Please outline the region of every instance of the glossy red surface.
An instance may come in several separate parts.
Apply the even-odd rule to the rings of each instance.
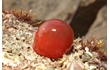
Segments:
[[[63,56],[63,54],[67,53],[70,49],[73,42],[74,34],[72,29],[68,24],[63,21],[56,19],[52,19],[45,21],[38,29],[35,36],[34,41],[33,48],[35,52],[41,55],[51,58],[59,58]]]

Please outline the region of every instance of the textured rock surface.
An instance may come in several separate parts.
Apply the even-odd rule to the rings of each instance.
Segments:
[[[22,8],[24,10],[28,10],[26,11],[32,10],[32,12],[36,14],[35,18],[39,20],[46,20],[52,18],[57,18],[65,21],[69,19],[72,13],[73,15],[73,17],[79,5],[80,2],[80,6],[84,7],[85,8],[86,8],[92,4],[95,3],[94,5],[96,6],[95,8],[93,7],[94,10],[92,11],[97,11],[96,7],[100,7],[100,5],[104,6],[102,4],[104,3],[105,5],[106,0],[65,0],[67,1],[63,0],[54,0],[56,1],[52,0],[10,0],[12,1],[8,0],[3,0],[3,9],[11,9],[20,10]],[[91,18],[89,20],[87,16],[91,14],[92,13],[87,13],[91,11],[92,10],[87,10],[81,9],[79,11],[81,10],[80,14],[77,10],[77,12],[79,15],[79,18],[75,19],[74,18],[74,22],[75,24],[73,26],[74,29],[73,29],[77,36],[81,36],[86,34],[87,31],[88,31],[87,35],[86,36],[86,38],[90,38],[94,35],[98,38],[104,39],[105,45],[103,46],[107,46],[106,39],[107,41],[106,30],[106,7],[102,7],[105,9],[100,10],[101,12],[100,11],[95,21],[94,22],[92,21],[96,18],[93,19],[91,15]],[[92,19],[91,24],[93,23],[93,24],[91,28],[90,27],[89,31],[87,30],[89,27],[87,27],[89,23],[88,23],[90,20],[91,19]],[[83,22],[81,21],[85,21],[85,23],[80,23],[79,22]],[[84,13],[86,15],[84,16],[83,15]],[[106,47],[103,48],[106,50]],[[98,1],[97,2],[97,3],[94,2]],[[86,19],[84,18],[85,17],[86,17]],[[77,23],[75,22],[78,22],[79,23]],[[93,12],[92,14],[94,14]],[[84,28],[88,28],[86,29]],[[71,22],[71,19],[70,20]],[[83,29],[80,29],[81,28]]]
[[[18,44],[18,45],[22,45],[24,46],[24,49],[21,50],[21,52],[18,51],[17,53],[23,53],[27,52],[28,53],[24,54],[26,58],[22,57],[22,55],[22,54],[13,54],[16,56],[13,58],[11,54],[11,58],[6,57],[8,59],[13,61],[13,59],[15,59],[20,58],[21,58],[21,63],[23,64],[16,66],[18,67],[12,67],[8,65],[8,66],[3,64],[2,66],[2,70],[38,70],[42,69],[49,70],[55,70],[56,67],[59,70],[62,68],[62,70],[76,70],[76,68],[79,70],[91,70],[95,68],[98,68],[98,70],[106,70],[106,56],[102,54],[104,52],[99,52],[99,50],[97,51],[96,46],[96,45],[98,42],[100,47],[102,44],[100,41],[94,38],[91,39],[94,39],[90,42],[87,42],[86,40],[82,38],[82,41],[79,37],[74,43],[75,44],[72,44],[76,46],[72,53],[74,53],[66,56],[65,56],[60,60],[54,61],[50,59],[43,57],[40,56],[35,54],[32,50],[29,49],[32,49],[28,47],[25,50],[26,46],[25,47],[24,44]],[[67,0],[69,1],[61,0],[25,0],[3,0],[3,9],[14,9],[18,10],[21,8],[28,11],[28,10],[32,9],[35,14],[36,12],[36,19],[45,20],[51,18],[58,18],[66,21],[68,17],[68,15],[70,16],[71,14],[75,12],[77,7],[78,7],[79,2],[78,2],[79,0]],[[104,39],[105,44],[104,46],[106,46],[106,38],[107,40],[106,31],[106,19],[107,21],[106,12],[106,6],[105,6],[98,12],[97,17],[92,26],[89,30],[85,38],[90,38],[94,35],[99,39]],[[94,2],[95,1],[106,1],[104,0],[81,0],[79,1],[83,1],[82,2],[80,6],[84,6],[86,7],[91,6],[88,4],[93,4]],[[6,49],[2,48],[4,47],[1,48],[5,50],[1,50],[3,51],[9,50],[8,52],[4,52],[9,54],[12,53],[8,47],[6,46]],[[8,30],[7,28],[2,27],[3,31],[5,28],[6,33],[8,31],[12,31],[14,30],[12,28]],[[81,40],[83,44],[83,47],[86,49],[81,50]],[[94,48],[96,49],[95,52],[96,51],[100,54],[98,55],[99,54],[92,52],[92,53],[89,51],[94,51],[94,50]],[[10,39],[11,36],[7,37],[7,38],[6,37],[2,39],[9,39]],[[18,46],[19,48],[11,46],[11,47],[15,49],[15,48],[20,49],[20,47]],[[101,2],[96,6],[100,6],[102,2]],[[80,27],[84,28],[81,24]],[[87,48],[91,45],[93,45],[89,48]],[[86,15],[90,14],[91,13],[87,13]],[[4,59],[5,62],[8,60]],[[82,13],[82,9],[81,11],[82,15],[84,12]],[[2,53],[2,57],[4,54],[4,53]],[[84,31],[82,30],[80,29],[80,31]],[[11,37],[15,37],[17,36],[13,36]],[[82,60],[81,62],[78,60]],[[87,18],[89,17],[84,16]],[[17,41],[13,41],[14,43],[15,42]],[[93,8],[96,9],[96,7]],[[8,19],[7,16],[6,19]],[[9,33],[11,34],[13,32]],[[6,42],[8,40],[4,41]],[[29,44],[30,46],[32,45],[30,44]],[[10,62],[9,62],[10,64],[12,63]],[[85,26],[84,23],[83,25]],[[12,42],[12,41],[8,41],[11,42]],[[11,44],[6,44],[9,45]],[[74,4],[74,8],[73,6]],[[87,10],[86,12],[88,12]],[[13,18],[12,16],[11,18]],[[6,21],[5,23],[7,23]],[[28,30],[27,28],[26,30]],[[18,38],[17,40],[19,40]],[[22,41],[21,39],[20,41]],[[27,40],[26,42],[28,42]],[[23,41],[22,43],[24,43]],[[94,45],[95,47],[93,47]],[[103,47],[105,48],[107,47]],[[30,51],[28,52],[26,51]],[[93,58],[92,56],[93,54]],[[20,55],[21,57],[19,57]],[[54,1],[56,2],[53,2]],[[51,4],[53,5],[50,5]],[[54,6],[56,7],[53,7]],[[50,14],[47,14],[48,13]],[[25,30],[25,27],[24,28]],[[18,34],[19,36],[19,33]],[[30,43],[30,40],[29,41]],[[39,57],[36,57],[37,56]],[[74,58],[76,59],[73,59]],[[96,65],[93,65],[94,64]]]
[[[36,53],[32,50],[33,38],[35,34],[34,34],[37,29],[31,26],[30,24],[19,21],[13,14],[8,14],[2,13],[2,18],[3,16],[2,23],[2,27],[3,31],[2,35],[2,43],[3,41],[2,48],[2,70],[98,70],[106,70],[107,66],[107,58],[105,52],[100,49],[101,45],[102,47],[103,42],[101,42],[95,38],[94,37],[89,41],[85,40],[85,38],[79,38],[75,39],[72,45],[73,48],[70,50],[72,51],[67,54],[69,55],[65,54],[64,53],[63,57],[56,60],[55,59],[51,59],[47,57],[42,56]],[[58,52],[58,51],[59,50],[55,51]],[[49,50],[48,48],[47,50]]]

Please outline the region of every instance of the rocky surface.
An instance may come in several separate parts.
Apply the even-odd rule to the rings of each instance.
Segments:
[[[81,22],[84,21],[88,21],[84,23],[82,23],[79,24],[79,25],[75,22],[74,22],[74,26],[71,26],[76,29],[73,29],[75,33],[77,36],[81,36],[85,35],[87,38],[91,38],[93,35],[97,37],[97,38],[104,39],[105,45],[103,46],[107,46],[106,39],[107,41],[107,38],[106,33],[107,35],[106,28],[106,9],[105,5],[104,8],[103,5],[104,5],[106,1],[104,0],[104,3],[103,0],[66,0],[67,1],[63,0],[54,0],[56,1],[52,0],[10,0],[12,1],[8,0],[3,0],[3,9],[8,10],[10,9],[21,10],[21,8],[24,10],[28,10],[26,11],[32,10],[32,12],[36,14],[34,18],[40,20],[46,20],[52,18],[57,18],[65,21],[69,20],[70,21],[72,20],[71,17],[74,17],[74,14],[80,14],[79,16],[80,18],[73,19],[75,20],[73,21],[77,21],[79,22],[79,19]],[[95,8],[93,6],[94,10],[92,11],[99,11],[99,10],[102,6],[103,7],[101,11],[97,14],[97,13],[94,15],[93,16],[97,15],[96,21],[95,18],[92,18],[92,16],[91,17],[87,17],[90,14],[91,14],[90,11],[84,10],[84,8],[86,8],[92,4],[94,4],[95,3]],[[81,10],[78,10],[82,12],[75,13],[77,9],[77,8]],[[83,9],[79,8],[79,6],[80,4],[80,7],[84,7]],[[83,17],[82,16],[84,15],[82,14],[86,14],[87,15]],[[96,8],[97,7],[101,7],[98,9],[97,9]],[[84,19],[84,17],[86,17],[88,18]],[[91,27],[90,26],[92,23],[92,27]],[[106,50],[106,47],[103,48]],[[96,4],[95,2],[97,1],[97,2]],[[87,23],[89,22],[90,20],[90,23]],[[88,33],[87,34],[87,35],[84,34]],[[95,13],[92,13],[92,15],[93,14]],[[81,28],[83,29],[78,29]],[[88,15],[87,13],[88,11]],[[82,17],[82,19],[80,19],[81,18]],[[88,25],[89,24],[90,24],[89,26]],[[90,28],[91,29],[88,28],[90,27]],[[87,30],[89,29],[89,31]]]
[[[107,70],[106,67],[107,67],[106,63],[107,59],[105,54],[104,54],[105,52],[99,50],[99,46],[103,46],[103,41],[105,44],[103,48],[106,50],[107,35],[107,30],[106,28],[107,24],[106,19],[107,21],[106,8],[107,10],[106,6],[103,6],[102,3],[103,4],[105,0],[64,0],[3,0],[3,9],[7,10],[12,9],[20,10],[21,8],[24,10],[28,10],[26,11],[32,10],[32,12],[36,14],[34,18],[42,20],[46,20],[52,18],[58,18],[63,20],[66,21],[69,19],[72,20],[72,16],[73,18],[75,13],[76,14],[82,14],[78,16],[83,16],[81,15],[85,14],[87,15],[83,17],[83,19],[79,21],[81,21],[85,21],[84,17],[92,13],[86,13],[91,11],[90,10],[85,12],[84,8],[86,8],[92,4],[97,4],[96,1],[99,2],[97,6],[100,7],[98,6],[102,5],[101,7],[103,8],[97,10],[98,12],[96,19],[94,17],[94,19],[91,23],[92,25],[87,33],[84,38],[75,38],[74,44],[74,48],[72,53],[68,55],[64,55],[64,57],[56,61],[53,60],[36,54],[29,48],[32,44],[28,43],[30,44],[27,43],[28,41],[26,40],[22,40],[24,38],[18,39],[20,38],[13,38],[17,36],[12,36],[9,34],[13,33],[14,31],[15,33],[11,35],[15,35],[14,34],[18,35],[16,33],[16,31],[21,32],[15,28],[14,28],[11,26],[10,25],[11,28],[6,28],[9,27],[7,24],[6,27],[2,26],[3,33],[6,32],[3,35],[4,38],[3,39],[2,52],[3,50],[2,57],[2,69],[5,70],[27,70],[33,69],[34,70],[40,70],[40,68],[47,70],[61,70],[59,69],[66,70],[93,70],[97,68],[97,70]],[[14,20],[12,16],[11,17],[9,15],[4,19],[1,20],[5,20],[7,19],[9,22],[2,22],[5,23],[11,24],[10,22],[12,22]],[[15,45],[17,44],[5,44],[9,42],[14,43],[20,43],[18,42],[23,41],[22,44],[18,44],[18,45],[22,45],[20,48],[19,46],[15,47],[14,47],[10,45]],[[86,27],[85,25],[89,23],[83,24],[82,22],[82,26],[80,23],[80,28],[84,28],[82,29],[78,29],[83,32],[86,32],[82,30]],[[27,27],[25,29],[25,26],[22,28],[17,25],[18,29],[23,29],[28,31]],[[79,13],[76,12],[77,8],[81,10],[81,12]],[[7,40],[12,40],[11,38],[17,39],[14,41],[9,41]],[[16,50],[18,51],[12,51],[9,49]],[[80,7],[85,7],[82,9],[78,8]],[[30,45],[29,47],[25,46],[23,45]],[[89,39],[90,38],[89,42],[85,39]],[[96,11],[96,7],[94,7],[95,12]],[[81,32],[79,32],[79,37],[81,34]],[[16,61],[21,61],[18,63],[16,63]],[[92,38],[93,34],[96,38],[93,37]],[[21,50],[21,47],[25,48]],[[11,66],[14,64],[15,67]],[[16,64],[20,64],[18,65],[16,67]],[[11,19],[13,20],[12,21],[10,20],[8,19]],[[18,23],[19,23],[18,19],[17,22]],[[100,39],[104,39],[102,40],[98,40]],[[80,20],[77,18],[78,21]],[[89,17],[91,19],[92,15],[91,17]],[[9,17],[11,18],[6,18],[8,17]],[[8,37],[7,37],[8,35],[10,36]],[[99,39],[97,40],[96,37],[97,38]],[[27,52],[26,53],[26,54],[23,53]],[[89,21],[87,18],[86,19]],[[23,23],[25,24],[24,21]],[[30,38],[29,40],[30,43]],[[23,43],[25,43],[26,41],[26,44]],[[20,49],[21,51],[18,50]],[[32,59],[35,58],[37,59]],[[15,23],[14,21],[13,23]],[[8,32],[12,32],[10,33]],[[34,54],[34,58],[33,56]],[[3,13],[2,14],[3,16]],[[27,26],[27,23],[26,25]],[[75,26],[76,28],[76,25]],[[30,29],[29,31],[30,32]],[[4,41],[5,40],[7,41]],[[12,49],[13,48],[15,49]],[[81,48],[83,49],[80,49]]]
[[[66,54],[64,54],[62,58],[54,59],[49,58],[44,56],[42,56],[34,52],[34,50],[32,48],[34,37],[36,30],[37,30],[36,27],[32,27],[30,24],[23,22],[19,21],[13,14],[8,14],[10,13],[3,12],[2,15],[3,19],[2,20],[2,27],[3,31],[2,36],[2,43],[3,41],[2,48],[2,70],[106,70],[107,68],[107,58],[106,53],[102,50],[99,48],[103,45],[103,41],[101,40],[97,40],[97,38],[93,37],[92,36],[91,40],[85,40],[85,38],[78,38],[73,41],[72,48],[70,52]],[[57,49],[56,51],[58,51]],[[48,39],[47,40],[48,42]]]

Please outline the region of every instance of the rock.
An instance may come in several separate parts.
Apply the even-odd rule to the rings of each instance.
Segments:
[[[80,6],[87,6],[95,2],[97,0],[81,0]]]
[[[61,58],[57,59],[52,59],[38,54],[33,51],[32,48],[34,38],[33,37],[35,36],[33,36],[36,29],[32,27],[32,26],[27,23],[22,22],[16,19],[16,17],[12,14],[2,13],[2,16],[4,20],[2,20],[2,28],[3,26],[2,35],[2,43],[3,41],[2,48],[2,70],[106,70],[107,66],[107,58],[106,53],[104,53],[99,47],[102,45],[97,46],[98,42],[98,40],[94,38],[94,39],[92,38],[90,42],[83,37],[84,38],[79,38],[75,39],[72,45],[72,48],[69,54],[63,54],[65,55]],[[10,24],[8,25],[12,25],[7,28],[6,24],[10,23],[10,19],[12,24]],[[5,32],[7,31],[8,33]],[[7,17],[9,18],[6,18]],[[12,41],[13,40],[15,41]]]
[[[36,17],[34,18],[41,20],[45,20],[53,18],[57,18],[62,20],[66,20],[70,14],[74,13],[76,10],[79,4],[80,0],[65,0],[67,1],[63,0],[10,0],[12,1],[7,0],[3,0],[3,9],[11,9],[20,10],[22,8],[24,10],[28,10],[26,11],[32,10],[33,13],[36,13]]]
[[[99,39],[103,39],[105,44],[102,48],[105,50],[107,50],[107,7],[105,6],[103,6],[99,11],[97,15],[97,18],[96,19],[90,28],[88,32],[85,37],[87,39],[92,38],[90,37],[94,36]]]
[[[67,1],[63,0],[54,0],[56,1],[52,0],[3,0],[3,9],[8,10],[10,9],[21,10],[21,8],[24,10],[28,10],[26,11],[32,10],[32,13],[35,13],[36,15],[34,18],[38,20],[45,20],[49,19],[54,18],[60,19],[66,21],[69,19],[68,23],[73,20],[71,19],[70,18],[72,13],[73,15],[72,17],[74,18],[74,19],[72,23],[75,23],[72,25],[70,24],[73,29],[75,33],[75,37],[77,38],[77,36],[84,36],[86,33],[86,37],[89,38],[91,38],[94,34],[97,38],[102,39],[104,39],[105,45],[103,46],[107,46],[106,39],[107,41],[106,30],[106,19],[107,21],[106,12],[106,6],[104,6],[97,16],[97,18],[94,22],[94,24],[93,21],[95,16],[94,17],[94,12],[98,11],[98,10],[100,10],[95,8],[100,8],[104,5],[105,5],[106,0],[105,2],[105,0],[65,0]],[[93,22],[93,25],[92,26],[89,30],[89,32],[88,29]],[[75,19],[74,13],[76,12],[76,17]],[[77,9],[79,5],[80,5],[80,6],[78,10]],[[106,47],[102,47],[105,49],[106,51]],[[92,8],[92,4],[94,5]],[[80,8],[81,7],[82,7],[84,8]],[[91,12],[92,10],[93,12]],[[84,24],[83,22],[84,20]],[[86,32],[88,31],[88,33]],[[85,9],[86,8],[88,9]],[[77,13],[76,11],[77,10]]]

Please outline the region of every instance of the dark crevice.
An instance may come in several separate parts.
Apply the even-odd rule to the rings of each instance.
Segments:
[[[105,5],[107,5],[107,0],[96,0],[96,1],[88,6],[84,7],[80,6],[79,7],[72,20],[70,23],[70,25],[74,31],[76,39],[78,36],[79,38],[79,34],[81,38],[83,36],[88,32],[88,30],[96,18],[98,11]]]

